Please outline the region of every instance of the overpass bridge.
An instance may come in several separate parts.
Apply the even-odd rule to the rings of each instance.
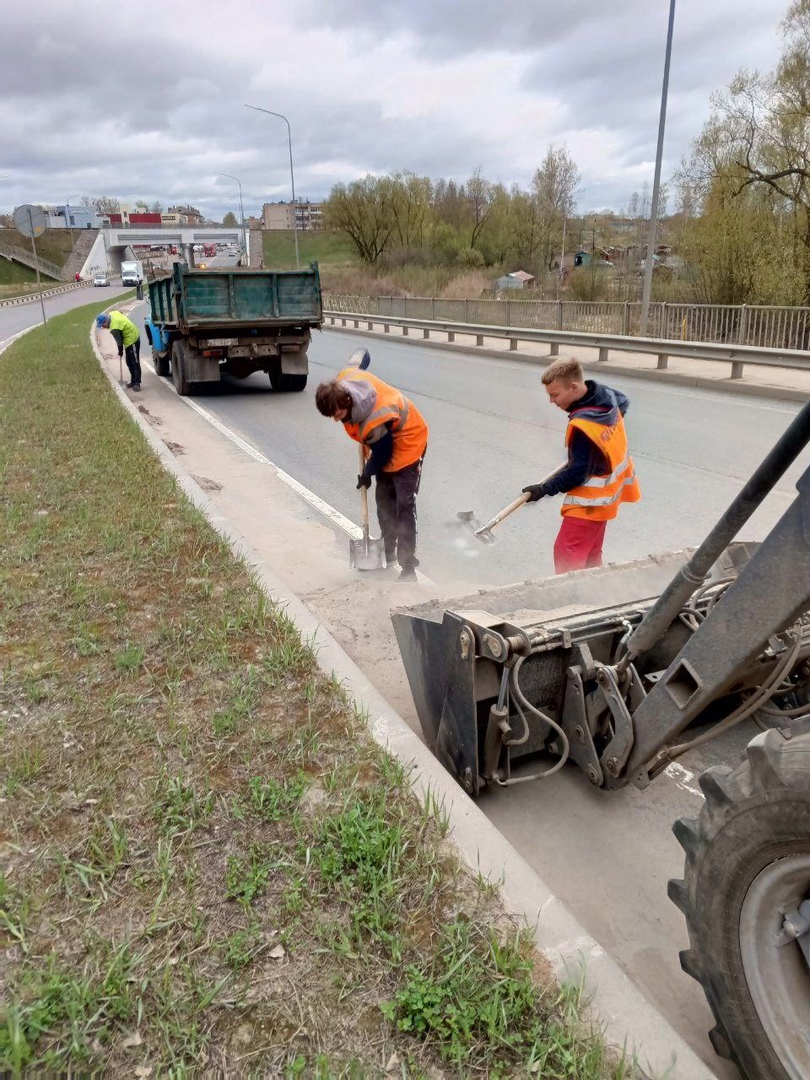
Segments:
[[[208,243],[237,243],[243,249],[245,245],[245,237],[241,227],[208,226],[150,227],[137,226],[133,227],[110,227],[101,229],[82,269],[83,276],[88,276],[99,268],[108,268],[112,273],[120,272],[121,261],[136,259],[135,246],[176,246],[179,253],[190,266],[194,266],[193,245]],[[245,252],[245,258],[249,259],[249,252]]]

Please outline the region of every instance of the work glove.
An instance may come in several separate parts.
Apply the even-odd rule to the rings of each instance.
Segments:
[[[371,476],[364,472],[358,475],[356,487],[357,491],[363,488],[369,489],[371,485]]]
[[[527,501],[529,502],[533,502],[537,501],[546,495],[547,493],[544,483],[537,483],[539,484],[529,485],[522,489],[523,493],[527,493],[529,497]]]

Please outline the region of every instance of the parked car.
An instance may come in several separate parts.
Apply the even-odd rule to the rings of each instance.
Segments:
[[[93,280],[94,287],[106,287],[110,285],[110,279],[108,273],[105,271],[100,271],[95,274]]]

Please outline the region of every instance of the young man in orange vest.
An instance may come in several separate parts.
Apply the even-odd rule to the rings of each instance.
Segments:
[[[621,502],[637,502],[641,496],[628,446],[623,417],[629,405],[629,399],[620,392],[585,378],[581,364],[576,359],[558,358],[547,367],[542,377],[550,402],[568,413],[569,418],[565,441],[568,451],[568,464],[550,480],[523,488],[531,503],[545,496],[565,494],[561,510],[563,521],[554,545],[554,561],[556,574],[602,565],[602,549],[607,522],[616,516]]]
[[[417,533],[416,497],[420,484],[422,465],[427,445],[428,427],[415,405],[400,392],[366,370],[370,359],[366,350],[357,350],[350,358],[346,367],[333,380],[320,384],[316,391],[316,405],[321,414],[343,423],[347,434],[366,449],[366,464],[357,481],[357,489],[370,487],[372,477],[376,477],[376,500],[378,519],[388,565],[398,561],[400,568],[399,581],[417,581],[415,569],[420,564],[416,555]]]

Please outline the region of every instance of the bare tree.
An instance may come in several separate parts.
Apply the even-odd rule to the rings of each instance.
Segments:
[[[325,208],[326,221],[333,227],[343,229],[353,241],[361,259],[370,264],[376,264],[388,246],[395,226],[393,210],[392,185],[390,179],[368,176],[361,180],[354,181],[347,185],[341,183],[333,187]]]

